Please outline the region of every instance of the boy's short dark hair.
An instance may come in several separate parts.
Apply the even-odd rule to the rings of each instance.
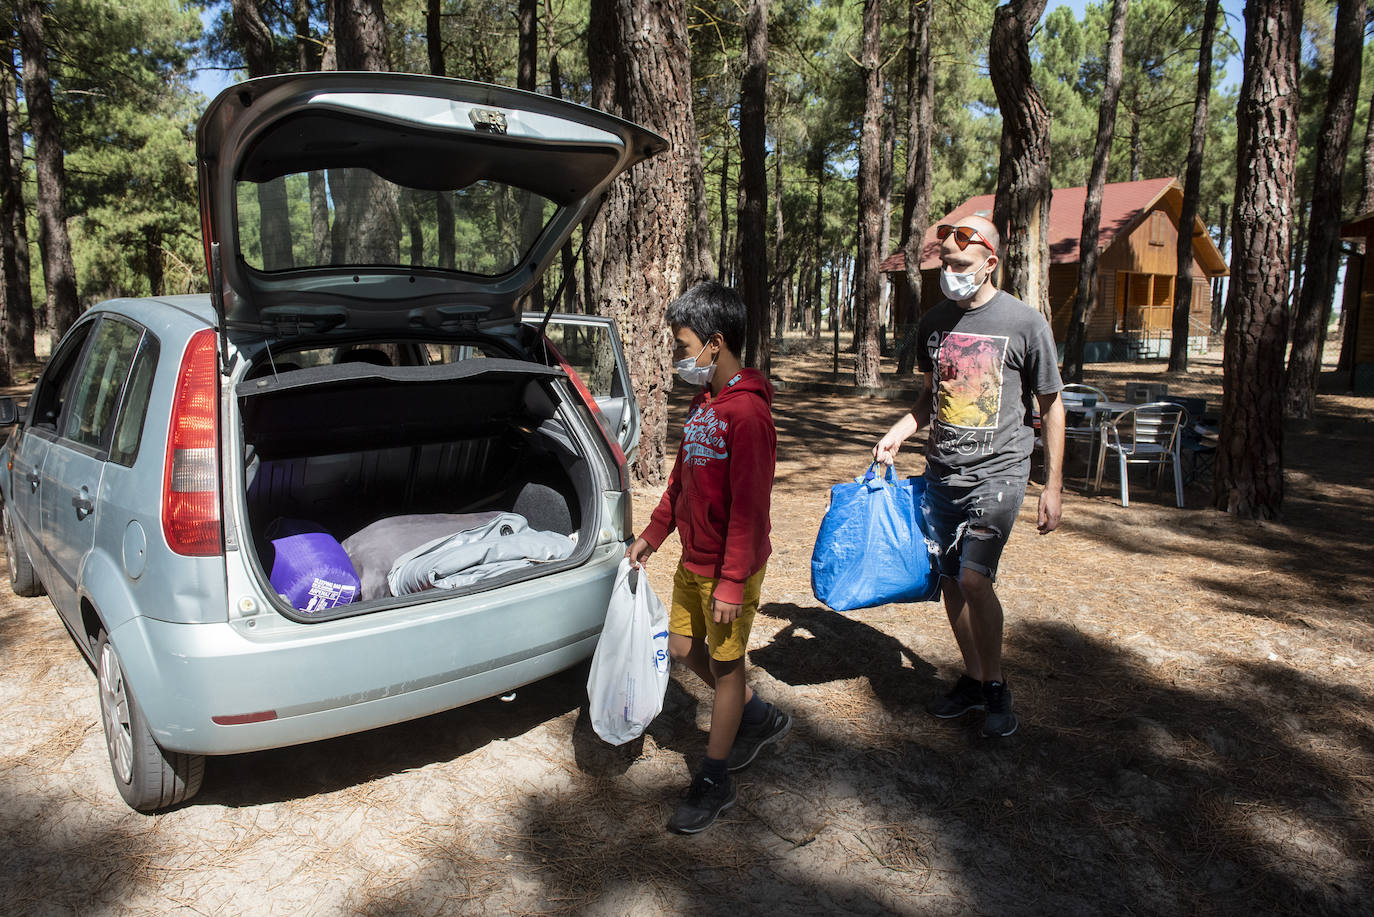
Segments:
[[[726,348],[737,357],[742,353],[746,328],[746,308],[738,293],[731,288],[714,281],[706,281],[694,285],[668,307],[666,318],[671,326],[687,327],[704,343],[715,333],[721,334]]]

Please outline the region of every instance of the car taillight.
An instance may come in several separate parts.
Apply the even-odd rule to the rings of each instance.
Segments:
[[[218,398],[218,373],[215,331],[205,328],[193,335],[182,358],[172,406],[162,494],[162,520],[164,535],[169,546],[175,553],[191,556],[210,556],[222,553],[222,538],[217,458]]]

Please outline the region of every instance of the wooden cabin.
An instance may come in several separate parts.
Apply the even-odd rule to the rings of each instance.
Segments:
[[[1097,301],[1088,318],[1084,360],[1091,362],[1168,356],[1172,332],[1172,308],[1177,270],[1177,238],[1182,206],[1182,186],[1176,178],[1165,178],[1105,185],[1100,226]],[[1054,190],[1051,202],[1048,231],[1050,252],[1049,288],[1054,334],[1062,350],[1076,294],[1085,187]],[[1203,345],[1211,332],[1211,278],[1229,274],[1227,264],[1200,219],[1194,226],[1194,256],[1188,268],[1192,283],[1190,343]],[[971,198],[940,219],[932,221],[925,238],[922,263],[922,304],[926,309],[943,299],[938,282],[940,245],[935,236],[936,226],[973,215],[992,219],[994,195],[982,195]],[[906,303],[903,252],[897,251],[879,267],[893,281],[893,323],[897,330],[916,323]]]
[[[1357,301],[1352,294],[1346,297],[1345,302],[1351,304],[1351,311],[1345,320],[1345,336],[1354,338],[1351,348],[1350,389],[1358,395],[1374,395],[1374,270],[1367,269],[1370,253],[1374,251],[1374,211],[1362,215],[1342,226],[1342,238],[1364,241],[1366,254],[1359,259],[1360,275]]]

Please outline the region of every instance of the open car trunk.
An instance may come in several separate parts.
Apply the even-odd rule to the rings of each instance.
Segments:
[[[581,562],[594,546],[600,526],[600,477],[585,458],[589,447],[579,414],[566,403],[562,370],[517,360],[486,358],[432,366],[387,367],[352,362],[270,374],[239,383],[236,392],[243,429],[246,514],[252,544],[244,547],[257,559],[266,581],[278,560],[274,539],[299,533],[325,533],[341,544],[361,582],[354,601],[306,611],[298,600],[287,614],[305,620],[324,620],[443,595],[462,594],[553,572]],[[424,543],[489,523],[497,513],[513,513],[527,521],[529,530],[571,537],[566,556],[504,570],[452,587],[394,596],[385,579],[397,557]]]

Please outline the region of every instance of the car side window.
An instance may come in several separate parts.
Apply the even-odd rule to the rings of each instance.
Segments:
[[[95,322],[90,320],[73,328],[58,346],[42,375],[31,400],[30,421],[33,426],[55,432],[69,395],[82,351]]]
[[[159,344],[151,333],[145,333],[138,351],[111,445],[110,460],[131,467],[137,456],[149,402],[153,379],[159,353]]]
[[[60,422],[62,436],[78,444],[102,450],[109,441],[117,408],[129,377],[143,331],[119,321],[107,319],[101,323],[93,333],[87,356],[73,388],[69,403]]]

